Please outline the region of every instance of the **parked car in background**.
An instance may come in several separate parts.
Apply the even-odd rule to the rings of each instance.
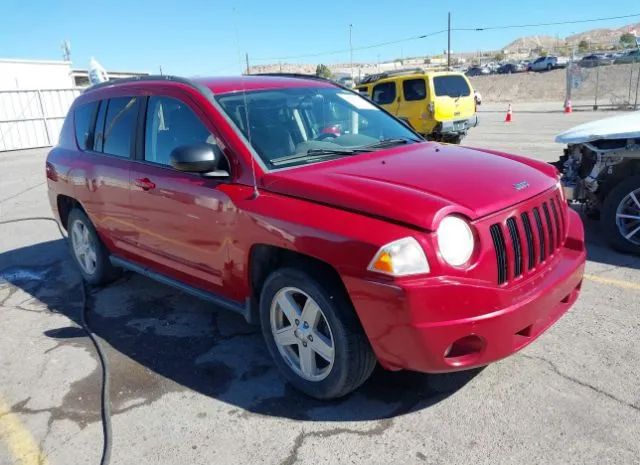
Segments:
[[[348,77],[341,77],[337,80],[338,84],[351,89],[355,87],[355,85],[354,80],[350,77],[346,76]]]
[[[517,73],[525,71],[525,66],[519,63],[505,63],[498,68],[497,71],[498,74],[508,74]]]
[[[483,66],[472,66],[464,73],[468,76],[476,76],[487,75],[491,74],[491,70],[487,67]]]
[[[584,204],[589,216],[599,217],[607,239],[614,248],[627,252],[640,253],[640,110],[630,113],[594,121],[577,126],[558,135],[555,141],[567,145],[563,155],[554,164],[562,174],[561,180],[567,200]]]
[[[609,65],[613,63],[614,59],[603,54],[591,54],[584,57],[578,61],[578,65],[585,68],[601,66],[605,65]]]
[[[414,129],[426,138],[459,144],[470,128],[477,126],[476,105],[471,84],[464,74],[453,72],[426,72],[419,69],[381,73],[364,78],[356,89],[371,95],[371,100],[392,114],[405,121]]]
[[[68,231],[71,256],[86,282],[100,286],[117,277],[118,268],[129,269],[214,303],[216,309],[229,309],[260,325],[268,353],[285,379],[294,387],[320,400],[342,397],[365,383],[378,363],[385,369],[441,373],[475,368],[502,359],[526,347],[568,311],[580,294],[586,255],[581,217],[564,202],[553,166],[527,157],[429,142],[365,98],[330,81],[313,78],[260,76],[189,79],[160,76],[108,82],[88,89],[76,99],[65,120],[58,143],[47,155],[46,172],[50,203],[59,222]],[[462,74],[437,73],[418,78],[440,97],[442,88],[471,91]],[[566,351],[576,349],[566,340]]]
[[[614,64],[618,64],[635,63],[640,61],[640,49],[635,49],[625,53],[624,55],[620,56],[614,60]]]
[[[531,63],[530,70],[539,72],[542,71],[549,71],[553,69],[565,67],[567,66],[567,60],[564,58],[559,58],[555,56],[548,56],[544,57],[540,57]]]

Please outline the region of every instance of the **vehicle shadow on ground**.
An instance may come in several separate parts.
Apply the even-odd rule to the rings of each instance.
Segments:
[[[607,265],[625,267],[635,269],[640,269],[640,256],[618,252],[609,246],[607,239],[602,229],[599,221],[587,217],[583,209],[579,206],[571,206],[575,211],[579,213],[583,221],[585,230],[585,238],[587,250],[587,260]]]
[[[257,414],[314,421],[352,421],[390,418],[428,407],[445,399],[462,388],[482,370],[476,370],[444,375],[428,375],[410,372],[389,372],[378,368],[366,384],[351,395],[336,401],[317,401],[299,393],[282,380],[273,365],[258,328],[247,324],[243,318],[138,275],[128,273],[107,287],[92,290],[89,296],[88,323],[96,334],[106,342],[111,376],[112,409],[115,414],[139,405],[149,404],[168,393],[196,391],[239,408],[235,413],[239,416]],[[29,294],[47,306],[49,311],[68,316],[75,324],[46,331],[44,335],[62,344],[77,344],[85,335],[79,328],[81,293],[79,277],[69,256],[64,241],[56,240],[18,249],[0,255],[0,284],[3,280]],[[92,392],[101,378],[97,367],[90,380],[84,379],[76,382]],[[72,384],[70,402],[83,397],[82,389]],[[67,406],[77,411],[88,408],[85,404]],[[94,411],[88,416],[97,418]]]

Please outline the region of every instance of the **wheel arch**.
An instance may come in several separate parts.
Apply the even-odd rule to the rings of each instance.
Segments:
[[[249,264],[248,268],[251,305],[250,306],[250,321],[259,321],[258,311],[259,307],[259,296],[265,281],[271,272],[284,267],[292,267],[301,269],[315,278],[323,281],[327,281],[336,286],[343,292],[350,305],[354,308],[346,288],[338,271],[329,263],[309,255],[281,247],[268,244],[254,244],[251,248],[249,255]]]
[[[602,183],[600,189],[598,189],[597,193],[600,198],[600,202],[603,203],[611,191],[618,185],[626,180],[627,178],[640,175],[640,159],[629,159],[621,164],[616,166],[612,175],[609,175]]]
[[[86,211],[78,200],[69,196],[63,194],[59,194],[56,199],[56,203],[61,224],[68,231],[68,217],[73,208],[78,208],[86,214]]]

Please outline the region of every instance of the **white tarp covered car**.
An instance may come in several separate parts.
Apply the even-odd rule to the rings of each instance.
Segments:
[[[640,253],[640,110],[631,113],[591,122],[577,126],[558,135],[555,141],[567,145],[563,156],[554,164],[562,174],[561,180],[568,200],[585,204],[589,215],[600,218],[607,238],[612,246],[621,251]]]

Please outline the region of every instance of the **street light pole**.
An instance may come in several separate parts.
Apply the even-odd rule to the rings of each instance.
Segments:
[[[354,78],[353,65],[353,57],[352,36],[352,24],[349,24],[349,38],[350,58],[350,72],[352,80]]]

